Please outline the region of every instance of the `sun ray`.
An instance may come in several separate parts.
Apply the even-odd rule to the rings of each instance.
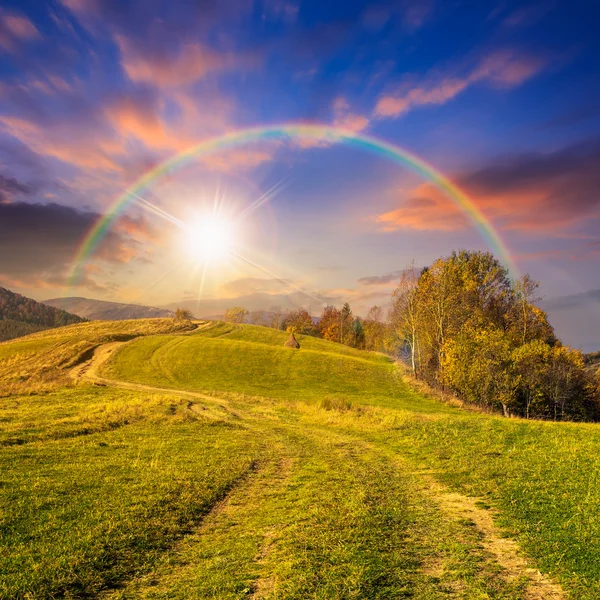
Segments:
[[[321,304],[319,305],[324,305],[325,303],[322,298],[320,298],[298,286],[289,280],[284,279],[272,272],[238,253],[232,252],[235,257],[259,270],[273,278],[290,287]]]
[[[152,213],[165,219],[183,229],[185,228],[185,224],[179,219],[175,217],[163,209],[159,207],[138,195],[130,191],[130,195],[136,199],[136,204],[147,210]]]
[[[255,201],[248,207],[243,211],[240,214],[237,218],[237,220],[241,220],[274,198],[276,194],[280,192],[285,187],[283,179],[264,193]]]

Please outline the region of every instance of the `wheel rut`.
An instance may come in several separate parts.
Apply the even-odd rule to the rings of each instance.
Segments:
[[[452,491],[437,481],[432,471],[425,469],[411,471],[403,457],[380,447],[375,443],[349,435],[342,435],[345,439],[377,451],[396,462],[399,468],[409,472],[415,480],[415,490],[427,496],[447,518],[456,521],[470,521],[480,534],[482,547],[502,569],[502,576],[508,580],[526,580],[526,589],[523,597],[529,600],[563,600],[567,597],[561,587],[529,564],[520,552],[518,544],[513,540],[503,536],[500,528],[494,523],[494,512],[479,505],[479,498],[465,495]],[[132,390],[167,393],[207,401],[239,417],[224,405],[227,401],[199,392],[166,388],[105,378],[99,375],[101,369],[115,352],[126,342],[111,342],[97,347],[89,360],[71,368],[70,375],[75,380]],[[248,475],[231,489],[224,498],[219,501],[203,519],[198,529],[186,538],[185,543],[192,542],[214,523],[236,511],[236,503],[232,504],[231,499],[244,495],[244,489],[250,485],[249,480],[254,478]],[[268,596],[272,588],[272,582],[267,574],[256,578],[247,592],[249,598],[263,598]],[[255,560],[259,569],[268,556],[277,535],[275,531],[268,530],[263,533],[264,538]],[[280,463],[275,469],[275,479],[283,481],[290,475],[290,458],[280,458]],[[442,567],[434,561],[429,565],[423,565],[423,571],[430,570],[432,575]],[[139,589],[139,585],[144,586],[144,580],[140,580],[132,589]],[[115,598],[136,597],[121,593]],[[188,566],[173,567],[177,570]],[[252,470],[259,471],[258,467]]]

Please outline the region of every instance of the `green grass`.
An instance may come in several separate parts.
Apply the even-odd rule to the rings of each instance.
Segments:
[[[451,489],[477,497],[538,568],[558,580],[572,598],[600,599],[600,429],[594,425],[510,420],[449,407],[411,391],[388,358],[305,337],[299,351],[284,348],[285,333],[257,327],[216,324],[200,329],[174,332],[168,320],[119,324],[85,324],[48,332],[0,345],[0,372],[13,384],[21,373],[20,388],[0,401],[0,598],[90,597],[102,592],[102,598],[448,598],[526,598],[524,580],[511,579],[482,545],[480,534],[469,520],[453,518],[437,505],[422,469]],[[174,390],[170,392],[63,384],[68,367],[101,341],[134,338],[114,353],[102,376]],[[46,387],[39,393],[39,378],[28,387],[27,374],[33,374],[44,364]],[[193,398],[177,391],[208,392],[208,398]]]
[[[439,411],[443,409],[438,402],[425,400],[416,394],[402,381],[397,368],[388,357],[380,354],[363,352],[323,340],[307,337],[301,339],[301,351],[285,348],[284,343],[288,337],[287,333],[261,327],[223,324],[188,336],[154,336],[141,338],[123,347],[118,353],[118,360],[113,360],[104,373],[110,378],[186,390],[232,392],[289,400],[319,401],[325,396],[334,394],[366,404],[398,406],[408,409]]]
[[[223,419],[196,418],[180,399],[84,388],[77,417],[87,422],[85,429],[72,427],[74,405],[57,412],[55,396],[47,395],[32,408],[27,405],[29,398],[15,399],[27,406],[24,410],[39,409],[39,422],[33,424],[30,416],[24,419],[26,444],[6,447],[0,452],[1,492],[0,535],[3,549],[0,570],[0,598],[88,596],[104,588],[113,586],[140,570],[148,570],[160,555],[203,516],[240,478],[248,473],[260,455],[257,441],[246,430]],[[97,410],[99,403],[109,406],[117,400],[122,404],[122,414],[136,414],[121,420],[118,427],[109,412],[107,427],[102,427],[107,415]],[[58,432],[58,440],[51,439],[47,431]],[[14,415],[14,406],[6,412]]]

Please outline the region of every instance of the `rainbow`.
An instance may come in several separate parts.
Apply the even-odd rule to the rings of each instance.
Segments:
[[[192,161],[212,153],[229,149],[236,146],[253,142],[272,140],[311,140],[318,144],[344,143],[380,156],[405,166],[432,183],[447,196],[468,216],[490,248],[509,269],[512,275],[516,276],[518,271],[505,244],[488,218],[462,190],[433,166],[403,148],[372,136],[336,127],[317,124],[306,124],[287,123],[241,129],[208,139],[162,162],[141,177],[122,194],[98,220],[83,239],[74,258],[68,284],[73,285],[77,280],[84,265],[116,219],[123,213],[127,206],[159,179],[188,164]]]

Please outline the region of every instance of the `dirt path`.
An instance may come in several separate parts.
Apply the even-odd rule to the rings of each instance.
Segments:
[[[561,587],[552,581],[538,570],[531,567],[526,560],[519,552],[519,546],[514,540],[502,536],[502,532],[495,524],[492,517],[493,512],[477,505],[480,499],[470,496],[466,496],[450,490],[436,481],[429,470],[413,472],[423,483],[423,490],[431,494],[433,500],[446,515],[457,520],[469,520],[474,524],[481,536],[482,545],[495,559],[504,570],[505,576],[511,581],[525,577],[528,581],[526,595],[527,600],[564,600],[566,597]],[[431,568],[435,571],[435,564]]]
[[[529,600],[564,600],[566,596],[560,587],[530,565],[520,553],[517,543],[513,540],[502,536],[502,532],[494,523],[493,512],[478,505],[478,499],[451,491],[436,480],[432,471],[428,470],[412,471],[415,481],[415,488],[430,499],[448,519],[454,521],[471,521],[481,537],[481,544],[483,548],[503,570],[503,577],[507,580],[527,580],[527,587],[525,597]],[[74,367],[70,373],[74,380],[92,382],[98,385],[114,386],[125,389],[175,394],[185,397],[200,399],[216,404],[227,411],[232,412],[228,407],[224,406],[227,402],[219,398],[196,392],[159,387],[104,378],[99,375],[101,369],[115,352],[126,342],[110,342],[96,348],[90,359]],[[272,581],[267,577],[258,577],[249,593],[252,598],[268,597]],[[260,566],[268,554],[272,543],[271,535],[267,533],[260,552],[255,559]],[[441,560],[424,566],[423,570],[432,576],[441,575],[444,566]],[[209,525],[225,509],[226,514],[230,511],[230,499],[219,505],[208,520]],[[284,461],[275,471],[277,475],[276,479],[289,477],[289,461]],[[402,457],[395,455],[399,469],[407,470]],[[363,440],[361,444],[366,448],[375,449],[377,445]],[[192,542],[206,530],[204,525],[191,539]],[[389,454],[381,448],[377,448],[382,453]]]
[[[217,404],[221,399],[203,393],[159,387],[105,378],[99,375],[100,370],[106,363],[117,349],[130,342],[115,341],[101,345],[94,349],[91,358],[73,367],[70,372],[70,376],[77,381],[86,381],[101,385],[116,387],[131,390],[170,393],[186,397],[201,399],[210,401]]]

